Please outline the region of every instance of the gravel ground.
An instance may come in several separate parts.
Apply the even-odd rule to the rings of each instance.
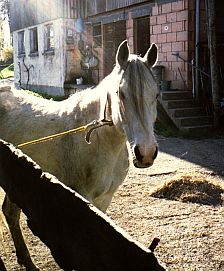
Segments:
[[[190,174],[193,176],[199,174],[224,184],[224,139],[213,139],[191,140],[175,138],[168,138],[159,136],[158,139],[160,150],[158,157],[152,167],[147,169],[137,169],[131,166],[128,176],[123,184],[115,195],[107,213],[116,223],[122,227],[132,236],[137,240],[148,247],[154,237],[159,237],[161,241],[155,252],[160,262],[165,266],[167,270],[190,271],[224,271],[224,205],[216,206],[191,203],[186,203],[165,199],[154,198],[150,196],[151,192],[166,181],[180,174]],[[26,225],[24,214],[23,216],[22,227],[33,258],[35,262],[42,270],[60,270],[52,258],[49,251],[29,230]],[[17,270],[25,270],[20,268],[16,261],[15,252],[11,239],[5,226],[3,226],[2,237],[0,235],[0,254],[6,265],[8,271]],[[0,193],[1,198],[4,193]]]

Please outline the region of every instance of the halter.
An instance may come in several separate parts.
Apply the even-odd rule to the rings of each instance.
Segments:
[[[110,118],[112,114],[111,106],[111,102],[110,95],[107,93],[104,103],[105,103],[104,107],[103,114],[101,113],[100,119],[99,121],[95,121],[95,123],[94,127],[92,127],[86,132],[85,139],[88,144],[91,144],[90,137],[91,137],[91,133],[95,130],[102,127],[107,125],[112,126],[114,125],[112,119],[110,120],[107,119],[107,109],[108,107]]]
[[[104,119],[100,121],[96,121],[96,122],[95,126],[91,128],[86,132],[85,139],[88,144],[91,144],[90,137],[91,137],[91,133],[95,130],[102,127],[107,125],[112,126],[114,125],[112,119],[111,121],[109,120]]]

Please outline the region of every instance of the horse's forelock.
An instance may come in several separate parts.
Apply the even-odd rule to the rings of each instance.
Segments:
[[[145,103],[145,91],[150,91],[150,88],[152,88],[154,83],[154,79],[152,73],[139,57],[135,56],[133,56],[130,60],[123,75],[126,81],[130,92],[130,96],[133,110],[134,110],[134,113],[138,115],[141,122],[144,127],[145,125],[145,109],[144,111]]]

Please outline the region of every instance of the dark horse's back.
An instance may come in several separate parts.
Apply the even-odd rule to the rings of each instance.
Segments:
[[[38,236],[50,249],[54,258],[61,268],[65,270],[83,270],[87,271],[92,270],[98,271],[115,270],[119,271],[130,270],[146,271],[149,270],[160,271],[165,270],[158,263],[153,253],[140,247],[132,240],[121,233],[121,229],[116,226],[109,218],[88,202],[77,193],[61,184],[54,176],[42,172],[41,168],[29,158],[9,144],[0,140],[0,184],[13,202],[19,206],[27,216],[28,220],[28,224],[34,234]]]

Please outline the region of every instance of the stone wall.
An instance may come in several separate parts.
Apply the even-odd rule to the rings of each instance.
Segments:
[[[126,23],[126,35],[128,43],[131,53],[135,52],[134,51],[134,20],[132,19],[132,15],[130,11],[128,14],[128,19]]]
[[[195,24],[195,1],[180,0],[178,1],[171,1],[168,3],[155,4],[152,8],[152,12],[150,18],[150,43],[156,43],[159,48],[159,54],[158,65],[164,66],[164,79],[170,81],[171,81],[171,89],[177,89],[192,88],[192,69],[190,65],[172,54],[179,54],[180,57],[189,62],[193,59],[195,46],[194,42]],[[132,12],[129,11],[126,26],[126,35],[131,52],[133,53],[135,49],[134,39],[135,41],[135,18],[132,18]]]
[[[185,87],[182,78],[188,83],[188,88],[190,88],[191,80],[191,74],[190,76],[191,69],[189,65],[180,59],[173,55],[174,54],[178,53],[181,57],[187,61],[189,60],[189,45],[193,43],[191,33],[189,27],[193,27],[194,24],[190,25],[189,16],[192,16],[188,6],[188,1],[189,0],[182,0],[174,2],[158,5],[156,4],[152,9],[152,15],[150,19],[150,41],[156,43],[159,48],[159,54],[158,65],[161,65],[165,67],[164,79],[172,81],[171,87],[174,89],[182,89]],[[189,1],[190,3],[195,1]]]

